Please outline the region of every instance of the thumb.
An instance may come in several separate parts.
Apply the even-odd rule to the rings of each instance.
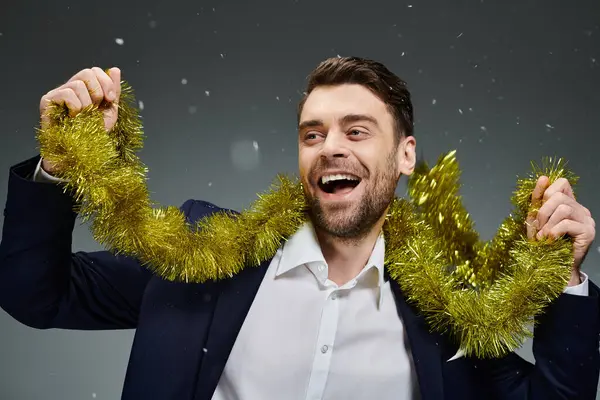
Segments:
[[[118,67],[113,67],[107,71],[107,73],[113,82],[113,91],[114,89],[116,95],[115,98],[115,102],[117,102],[117,104],[121,93],[121,71]]]
[[[539,177],[535,187],[532,193],[531,198],[530,208],[527,217],[526,221],[527,235],[530,240],[534,239],[537,233],[540,228],[538,225],[537,216],[538,211],[542,204],[544,193],[549,186],[549,178],[546,176]]]

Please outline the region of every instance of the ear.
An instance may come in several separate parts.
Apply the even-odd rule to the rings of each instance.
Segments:
[[[416,162],[416,139],[412,136],[406,136],[401,139],[399,145],[398,143],[397,156],[398,174],[407,176],[411,175],[414,171],[415,166]]]

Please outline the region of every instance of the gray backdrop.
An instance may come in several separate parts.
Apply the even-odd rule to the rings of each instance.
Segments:
[[[83,68],[119,66],[138,94],[147,136],[142,156],[150,169],[149,184],[154,199],[164,204],[179,205],[192,196],[236,209],[246,207],[277,173],[297,171],[295,109],[308,73],[324,57],[354,55],[379,59],[408,82],[415,98],[417,146],[431,162],[441,153],[456,148],[463,169],[464,200],[484,238],[489,239],[511,208],[509,198],[517,175],[529,171],[529,162],[550,154],[565,157],[581,177],[578,198],[600,220],[599,162],[600,88],[600,3],[596,0],[559,1],[553,0],[368,1],[350,0],[180,1],[90,2],[27,0],[0,5],[0,75],[2,79],[0,102],[0,199],[4,205],[9,166],[36,154],[35,132],[40,97]],[[0,311],[0,399],[117,399],[120,395],[133,332],[101,332],[39,331],[20,325]],[[76,250],[99,250],[85,226],[76,228],[74,243]],[[600,247],[595,243],[583,268],[600,282]],[[530,358],[530,345],[522,351]]]

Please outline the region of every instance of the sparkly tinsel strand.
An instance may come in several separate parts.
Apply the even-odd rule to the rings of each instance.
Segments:
[[[483,358],[500,357],[518,348],[531,333],[527,327],[561,292],[567,282],[572,261],[572,245],[568,239],[531,241],[526,238],[525,217],[540,206],[530,204],[531,193],[539,176],[547,175],[551,182],[564,176],[574,185],[577,180],[562,160],[546,159],[541,166],[534,165],[530,177],[519,179],[512,200],[516,211],[501,224],[495,237],[490,242],[481,242],[459,194],[460,171],[454,151],[442,156],[431,169],[425,164],[419,165],[409,182],[410,201],[396,198],[391,205],[384,228],[386,244],[386,265],[392,278],[398,282],[404,294],[425,316],[432,330],[449,334],[467,355]],[[191,224],[178,207],[161,207],[150,200],[146,184],[146,168],[135,154],[143,145],[142,126],[131,87],[123,83],[117,124],[110,133],[105,132],[102,112],[92,105],[73,118],[62,105],[53,107],[50,114],[54,124],[37,132],[42,156],[54,163],[59,171],[58,177],[65,179],[64,190],[72,194],[82,219],[89,220],[95,239],[109,250],[133,256],[162,278],[174,281],[199,282],[229,278],[244,268],[254,266],[272,257],[279,246],[307,220],[306,206],[301,185],[296,179],[279,176],[272,187],[247,210],[239,214],[220,212]]]

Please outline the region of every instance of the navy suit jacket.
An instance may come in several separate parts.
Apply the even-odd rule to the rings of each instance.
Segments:
[[[271,260],[257,267],[247,268],[231,279],[201,284],[172,283],[154,276],[133,258],[114,255],[105,251],[71,253],[72,232],[76,218],[72,198],[56,185],[30,181],[39,156],[11,167],[0,254],[0,306],[21,323],[39,329],[57,328],[86,330],[137,329],[124,384],[123,399],[190,400],[210,400],[222,373],[234,343]],[[479,360],[467,357],[447,362],[457,351],[457,346],[442,335],[430,332],[422,316],[407,303],[398,285],[391,280],[399,317],[403,320],[410,343],[423,400],[461,399],[595,399],[600,368],[599,342],[600,325],[598,287],[590,282],[590,297],[562,294],[538,320],[533,348],[537,363],[533,366],[514,353],[497,360]],[[220,209],[204,201],[187,200],[181,208],[191,223]]]

